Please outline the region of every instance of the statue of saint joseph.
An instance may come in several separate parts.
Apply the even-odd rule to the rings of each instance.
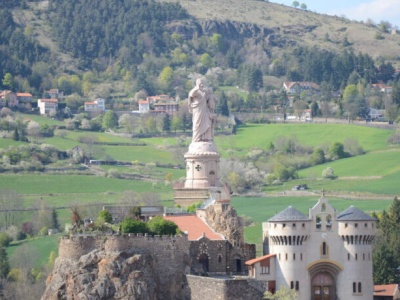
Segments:
[[[192,142],[213,141],[214,131],[214,123],[216,119],[216,116],[214,112],[215,107],[215,103],[214,96],[212,92],[205,89],[204,83],[203,79],[196,79],[196,85],[189,93],[188,100],[188,104],[189,112],[192,114],[193,130]]]

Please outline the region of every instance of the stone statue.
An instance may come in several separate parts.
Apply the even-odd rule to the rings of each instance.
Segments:
[[[192,113],[193,131],[192,142],[213,141],[213,136],[214,124],[216,117],[214,111],[215,107],[215,103],[214,96],[212,92],[205,89],[203,79],[196,79],[196,85],[189,93],[188,101],[189,113]]]

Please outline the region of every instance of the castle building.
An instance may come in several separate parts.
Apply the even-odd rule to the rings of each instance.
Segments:
[[[272,292],[284,286],[297,290],[299,300],[317,300],[356,299],[360,300],[373,299],[372,256],[372,248],[375,232],[375,219],[353,206],[339,213],[330,204],[324,196],[309,211],[308,217],[291,206],[287,208],[274,216],[262,225],[263,235],[264,256],[247,261],[250,276],[254,278],[268,283],[268,289]]]

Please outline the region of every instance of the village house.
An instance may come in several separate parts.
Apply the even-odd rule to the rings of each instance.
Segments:
[[[57,112],[58,108],[58,100],[53,98],[51,99],[38,99],[38,107],[41,115],[49,114],[52,110],[53,111]]]
[[[146,99],[147,100],[139,100],[138,103],[139,113],[142,114],[148,113],[150,110],[150,101]]]
[[[392,86],[388,86],[382,83],[378,83],[376,84],[372,84],[371,87],[371,92],[376,91],[378,91],[382,93],[387,95],[391,95],[392,93],[393,88]]]
[[[85,102],[84,105],[84,111],[89,112],[104,112],[105,110],[105,100],[101,98],[99,98],[91,102]]]
[[[304,91],[315,91],[319,91],[319,85],[315,83],[311,82],[284,82],[283,84],[283,88],[288,95],[299,94],[303,92]]]
[[[158,114],[163,113],[172,114],[179,111],[179,104],[172,97],[162,94],[164,95],[149,96],[144,100],[139,100],[138,103],[138,111],[132,111],[134,112],[142,114],[151,113]]]
[[[45,94],[48,94],[49,98],[53,99],[57,99],[61,100],[64,99],[64,95],[63,92],[62,92],[57,89],[51,89],[47,91],[45,91]]]
[[[179,104],[173,100],[171,101],[160,101],[154,104],[153,103],[154,109],[154,111],[157,113],[163,113],[172,114],[179,111]]]
[[[400,294],[399,285],[397,284],[389,284],[385,285],[375,285],[374,288],[374,295],[373,299],[376,300],[400,300]]]
[[[16,94],[19,104],[26,103],[31,103],[33,100],[32,94],[28,93],[18,92]]]
[[[19,103],[18,100],[17,96],[14,92],[7,90],[0,92],[0,107],[4,107],[4,106],[12,108],[15,107],[17,107]]]

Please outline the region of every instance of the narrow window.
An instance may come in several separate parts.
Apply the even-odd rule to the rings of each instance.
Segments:
[[[322,247],[322,255],[325,256],[327,255],[327,247],[325,242],[323,242]]]
[[[368,226],[367,222],[366,224],[365,222],[365,228],[369,227]]]
[[[296,281],[295,287],[296,291],[299,291],[299,281]]]
[[[350,261],[350,253],[348,253],[348,261]]]
[[[304,254],[300,253],[300,260],[303,260],[303,255]]]
[[[296,226],[295,222],[294,224],[293,222],[292,227],[295,228]]]
[[[348,226],[347,222],[346,224],[345,222],[345,228],[349,227]]]
[[[355,223],[355,228],[358,228],[358,223]]]
[[[297,259],[296,258],[296,254],[294,252],[293,254],[293,260]]]
[[[358,293],[361,293],[362,291],[362,286],[360,281],[358,284]]]
[[[294,283],[295,282],[291,281],[290,286],[291,289],[295,288],[294,287]]]
[[[288,259],[288,254],[286,252],[285,256],[286,262]]]
[[[356,293],[356,282],[353,282],[353,293]]]
[[[358,254],[355,254],[355,260],[359,259],[358,258]]]

